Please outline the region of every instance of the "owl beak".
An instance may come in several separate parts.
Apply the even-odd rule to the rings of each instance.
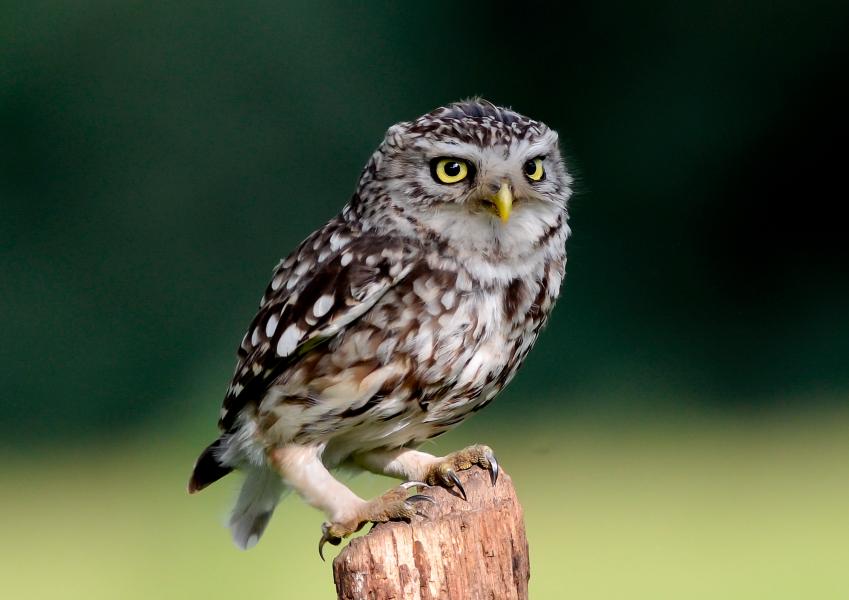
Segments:
[[[513,194],[510,186],[505,180],[501,185],[497,193],[493,196],[490,199],[498,215],[503,223],[507,223],[511,214],[513,202]]]

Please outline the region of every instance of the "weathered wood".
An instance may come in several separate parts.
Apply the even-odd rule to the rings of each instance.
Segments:
[[[332,563],[339,600],[502,600],[526,600],[529,575],[529,559],[522,509],[509,476],[502,471],[495,487],[491,486],[488,472],[475,468],[459,474],[469,502],[441,488],[430,488],[422,492],[434,498],[437,504],[417,503],[429,517],[415,517],[411,523],[390,523],[377,525],[366,535],[353,540]]]

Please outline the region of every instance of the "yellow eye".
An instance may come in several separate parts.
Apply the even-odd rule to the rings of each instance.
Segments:
[[[449,158],[438,158],[431,161],[431,173],[434,179],[445,184],[452,184],[457,183],[467,178],[470,170],[467,162],[461,159]]]
[[[543,179],[545,175],[542,157],[537,157],[539,158],[532,159],[526,162],[524,166],[524,171],[527,177],[533,181],[539,181]]]

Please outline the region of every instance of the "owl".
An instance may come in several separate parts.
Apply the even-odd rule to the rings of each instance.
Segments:
[[[417,450],[422,443],[450,430],[490,403],[515,375],[545,325],[560,290],[566,264],[567,207],[572,181],[559,152],[557,134],[544,124],[479,98],[443,106],[414,120],[393,125],[366,164],[354,194],[338,215],[314,232],[278,265],[239,348],[237,366],[219,414],[220,436],[200,454],[188,484],[192,494],[237,469],[246,475],[229,522],[234,543],[245,550],[258,542],[282,496],[291,489],[326,516],[318,546],[337,543],[367,523],[410,518],[425,495],[412,493],[414,486],[440,485],[466,496],[456,472],[477,466],[488,470],[494,485],[499,467],[489,446],[477,445],[440,457]],[[372,471],[405,482],[376,499],[362,499],[332,474],[338,468]]]

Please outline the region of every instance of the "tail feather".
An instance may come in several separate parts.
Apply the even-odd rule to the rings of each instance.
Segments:
[[[251,548],[258,542],[283,494],[287,489],[279,475],[270,468],[262,467],[252,467],[247,470],[247,475],[230,518],[229,525],[234,542],[241,549],[246,550]]]
[[[231,472],[232,468],[221,463],[219,457],[221,452],[222,438],[219,438],[203,451],[196,462],[188,484],[188,492],[191,494],[201,490]]]

